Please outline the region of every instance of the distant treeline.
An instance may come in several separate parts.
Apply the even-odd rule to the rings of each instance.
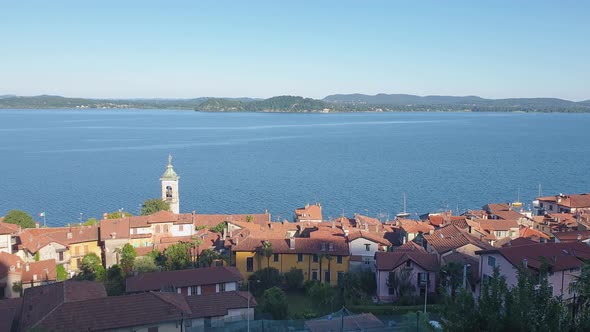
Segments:
[[[169,109],[192,110],[214,112],[369,112],[405,112],[460,111],[483,112],[512,112],[516,111],[529,112],[590,112],[590,101],[576,102],[553,98],[523,98],[501,99],[486,99],[474,96],[462,97],[440,96],[387,95],[383,94],[372,96],[357,94],[350,95],[331,95],[321,100],[294,96],[281,96],[264,99],[240,98],[210,98],[206,97],[189,99],[102,99],[70,98],[46,95],[29,97],[11,96],[0,96],[0,109],[42,109],[75,108],[108,109],[117,108],[160,109]]]

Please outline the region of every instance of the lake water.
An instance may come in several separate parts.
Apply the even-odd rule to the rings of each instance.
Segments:
[[[173,164],[180,177],[181,212],[218,213],[256,213],[269,209],[274,218],[291,219],[294,208],[318,201],[322,203],[325,218],[360,213],[376,216],[392,216],[403,209],[403,193],[407,192],[407,211],[420,213],[445,209],[461,210],[479,208],[489,202],[515,201],[519,192],[522,201],[529,203],[537,195],[539,182],[545,194],[590,192],[590,114],[477,113],[360,113],[348,114],[206,113],[187,111],[153,110],[0,110],[0,216],[12,209],[22,209],[34,215],[46,211],[48,225],[59,225],[84,219],[122,208],[135,214],[143,200],[160,196],[159,178],[165,169],[169,152],[174,156]]]

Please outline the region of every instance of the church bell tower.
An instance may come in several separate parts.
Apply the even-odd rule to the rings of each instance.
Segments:
[[[160,179],[161,183],[162,193],[162,200],[169,203],[171,212],[178,214],[179,212],[179,193],[178,189],[179,177],[175,172],[172,165],[172,157],[173,156],[169,155],[168,160],[168,165],[166,170]]]

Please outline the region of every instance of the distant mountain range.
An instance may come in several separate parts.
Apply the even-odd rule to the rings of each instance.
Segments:
[[[529,98],[487,99],[476,96],[420,96],[404,94],[379,94],[375,95],[353,94],[334,94],[320,100],[295,96],[279,96],[266,99],[244,98],[222,98],[204,97],[188,99],[107,99],[72,98],[47,95],[26,97],[10,95],[0,95],[0,109],[48,109],[65,108],[92,109],[128,108],[151,109],[182,109],[215,112],[363,112],[367,111],[382,112],[407,111],[447,111],[500,112],[520,111],[531,112],[590,112],[590,100],[576,102],[554,98]]]

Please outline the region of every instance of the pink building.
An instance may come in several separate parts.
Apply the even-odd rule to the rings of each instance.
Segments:
[[[436,290],[436,273],[439,268],[439,263],[436,255],[427,253],[421,250],[417,250],[411,251],[407,250],[397,251],[391,252],[379,252],[375,253],[376,267],[377,296],[380,301],[391,302],[397,300],[399,295],[395,286],[391,285],[389,281],[396,275],[399,277],[403,275],[404,277],[414,289],[414,295],[419,296],[423,296],[425,291],[433,294]]]
[[[553,296],[560,297],[565,300],[572,298],[574,294],[569,287],[575,276],[579,275],[584,260],[590,259],[590,246],[585,243],[578,243],[541,243],[506,247],[488,250],[477,251],[476,254],[480,256],[480,279],[485,280],[492,277],[494,272],[494,267],[498,267],[501,274],[505,276],[508,287],[512,287],[517,284],[518,270],[521,266],[538,273],[545,262],[547,265],[548,271],[548,281],[553,289]]]

